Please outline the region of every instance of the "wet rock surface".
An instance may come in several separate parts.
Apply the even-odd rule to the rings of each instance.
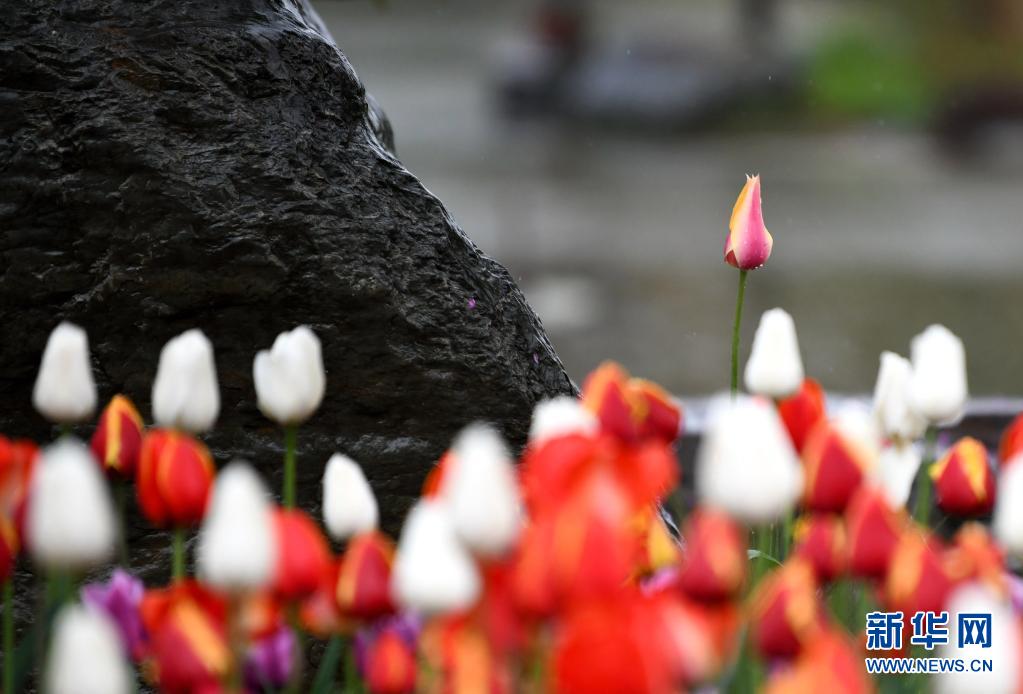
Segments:
[[[188,327],[200,327],[214,342],[222,396],[218,428],[205,438],[221,465],[233,456],[252,460],[280,489],[282,433],[257,411],[250,368],[256,350],[269,347],[277,333],[304,322],[321,337],[329,387],[322,407],[299,434],[299,502],[316,513],[323,465],[333,451],[343,451],[362,463],[380,500],[385,527],[395,532],[422,479],[460,427],[478,418],[496,423],[515,446],[524,442],[532,406],[539,398],[575,391],[539,322],[506,270],[477,249],[445,209],[393,155],[390,126],[305,0],[149,0],[21,0],[0,12],[0,314],[5,334],[0,343],[1,432],[45,441],[55,433],[30,407],[31,388],[47,334],[63,318],[88,329],[101,401],[124,391],[150,419],[149,396],[160,347]],[[162,562],[163,539],[136,519],[130,532],[135,562]]]

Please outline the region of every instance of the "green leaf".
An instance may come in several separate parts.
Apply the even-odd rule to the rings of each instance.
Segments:
[[[311,690],[311,694],[331,694],[334,688],[334,675],[337,671],[342,651],[342,640],[340,636],[333,636],[329,642],[318,669]]]
[[[773,556],[755,549],[750,549],[746,552],[750,561],[758,559],[769,561],[778,566],[781,566],[781,562]]]

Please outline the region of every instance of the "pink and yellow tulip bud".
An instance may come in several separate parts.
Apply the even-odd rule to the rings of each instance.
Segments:
[[[680,570],[679,585],[684,592],[694,599],[703,602],[717,602],[729,600],[738,595],[745,583],[748,560],[743,528],[724,512],[705,508],[696,510],[688,519],[684,534],[686,541],[685,553]]]
[[[993,473],[989,464],[987,451],[982,443],[972,437],[964,437],[948,450],[942,458],[930,468],[929,473],[935,485],[937,504],[944,512],[954,516],[973,516],[986,514],[993,508],[995,493],[995,482]]]
[[[869,486],[862,486],[849,503],[845,516],[849,547],[849,570],[854,575],[869,578],[881,579],[886,575],[892,554],[907,525],[907,519],[903,512],[892,509],[882,491]]]
[[[726,239],[724,250],[724,261],[741,270],[749,270],[759,268],[767,262],[773,248],[773,239],[764,223],[761,202],[761,187],[759,174],[751,177],[747,175],[747,180],[734,206],[729,225],[729,233]]]
[[[855,441],[846,436],[836,427],[825,421],[813,430],[805,443],[802,455],[805,478],[803,504],[808,510],[822,512],[843,512],[860,485],[870,465],[869,454]]]
[[[792,658],[798,655],[804,646],[820,636],[825,631],[825,612],[817,593],[817,585],[812,566],[808,561],[793,557],[780,568],[767,576],[759,585],[753,597],[751,620],[754,642],[758,651],[766,658]]]
[[[825,691],[835,694],[869,694],[877,690],[864,670],[862,656],[845,633],[837,629],[830,629],[808,645],[791,668],[779,669],[768,680],[764,694],[814,694]]]
[[[809,560],[819,582],[828,582],[844,574],[848,563],[848,545],[844,522],[841,516],[830,514],[816,514],[807,518],[800,519],[797,523],[794,532],[796,544],[793,555]]]
[[[884,585],[885,604],[892,609],[901,610],[907,614],[914,614],[919,611],[941,612],[953,584],[946,570],[938,545],[939,541],[922,534],[912,528],[903,533],[893,551]]]
[[[123,479],[133,479],[138,465],[144,432],[143,421],[130,399],[123,395],[116,395],[105,408],[100,418],[98,426],[91,440],[90,445],[94,455],[106,474]]]

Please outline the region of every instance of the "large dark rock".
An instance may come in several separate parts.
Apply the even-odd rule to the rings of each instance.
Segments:
[[[250,365],[257,349],[268,347],[278,332],[304,322],[313,327],[323,342],[329,389],[321,410],[300,432],[299,502],[315,511],[323,463],[333,451],[345,451],[363,464],[379,497],[387,527],[394,531],[426,473],[460,427],[477,418],[492,421],[517,445],[523,442],[532,406],[541,397],[574,391],[538,320],[505,269],[481,253],[458,227],[443,206],[387,149],[387,121],[373,108],[352,68],[303,0],[16,0],[0,11],[0,325],[1,432],[45,439],[53,433],[30,406],[30,391],[47,333],[61,318],[88,328],[102,401],[121,391],[135,399],[146,418],[159,349],[169,337],[194,326],[206,331],[215,346],[223,400],[219,426],[207,439],[221,463],[236,455],[254,461],[280,486],[281,433],[256,410]]]

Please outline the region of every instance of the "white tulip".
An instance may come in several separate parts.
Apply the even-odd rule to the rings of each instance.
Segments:
[[[765,523],[779,518],[791,509],[802,492],[803,480],[802,467],[772,403],[760,398],[740,397],[734,400],[720,399],[711,405],[708,414],[708,425],[698,452],[696,466],[696,486],[701,500],[709,505],[717,507],[750,524]]]
[[[903,442],[909,442],[920,438],[925,431],[927,422],[915,409],[910,399],[910,388],[913,372],[909,361],[897,354],[886,351],[881,354],[879,371],[874,393],[874,413],[881,431],[884,436]]]
[[[448,506],[455,531],[467,547],[482,555],[495,556],[503,554],[513,545],[519,534],[522,524],[521,502],[514,467],[504,443],[499,434],[490,426],[475,424],[469,426],[459,435],[452,448],[453,454],[440,488],[440,497]]]
[[[220,399],[212,345],[206,336],[198,329],[191,329],[166,342],[161,352],[152,394],[154,420],[161,426],[181,429],[194,433],[202,433],[212,428],[219,413]]]
[[[97,395],[91,367],[87,334],[82,328],[68,322],[62,322],[50,333],[42,358],[33,393],[33,406],[45,417],[54,423],[69,424],[88,419],[94,411],[97,403]]]
[[[124,654],[117,628],[107,616],[96,610],[81,605],[69,604],[61,609],[55,619],[53,637],[46,663],[44,691],[50,694],[127,694],[134,691],[134,678]]]
[[[750,357],[746,364],[744,375],[746,386],[751,393],[775,399],[785,398],[797,392],[804,381],[804,372],[793,318],[780,307],[763,312],[755,334]]]
[[[392,571],[392,594],[397,602],[408,608],[429,614],[458,611],[470,607],[478,597],[481,587],[480,577],[472,558],[458,540],[446,508],[442,501],[422,499],[410,511],[401,534]]]
[[[865,453],[872,470],[875,466],[882,447],[882,438],[871,408],[864,403],[858,402],[846,402],[834,412],[832,420],[836,429],[850,442],[854,443]]]
[[[993,516],[992,528],[995,535],[1008,553],[1018,558],[1023,558],[1023,452],[1001,466],[998,481],[996,503]]]
[[[336,452],[327,463],[322,482],[323,488],[323,513],[325,525],[333,538],[342,541],[354,535],[375,529],[378,523],[379,515],[378,505],[371,488],[360,466],[350,458]]]
[[[300,326],[291,331],[279,334],[270,350],[263,350],[256,355],[253,365],[253,373],[259,408],[265,416],[283,425],[299,424],[309,418],[321,404],[325,390],[325,375],[320,342],[312,330],[305,326]]]
[[[936,655],[943,658],[964,660],[967,666],[963,672],[944,672],[934,678],[935,690],[938,694],[1013,694],[1018,693],[1021,674],[1020,653],[1023,646],[1018,618],[1007,600],[996,595],[989,587],[976,583],[969,583],[958,587],[950,596],[945,608],[949,612],[948,644],[939,647]],[[970,644],[959,647],[959,614],[971,614],[991,615],[990,644],[988,648]],[[991,671],[971,671],[970,662],[976,659],[990,659],[992,663]]]
[[[968,394],[965,351],[962,341],[944,326],[933,324],[911,341],[911,352],[913,371],[910,392],[914,408],[932,424],[950,425],[961,419]]]
[[[874,478],[883,491],[890,505],[894,508],[904,507],[908,500],[918,471],[922,461],[918,447],[912,444],[895,442],[884,448],[881,452],[873,472]]]
[[[259,589],[268,584],[272,577],[277,551],[268,493],[259,476],[247,462],[234,461],[220,472],[215,483],[209,508],[199,533],[197,560],[199,577],[215,588],[236,593]]]
[[[558,396],[540,402],[534,407],[528,438],[530,444],[535,445],[551,439],[574,434],[590,435],[598,429],[598,423],[594,415],[582,405],[578,399],[570,396]]]
[[[44,450],[34,473],[31,484],[27,526],[28,542],[34,561],[49,569],[80,571],[102,564],[113,554],[118,531],[109,491],[99,466],[86,446],[74,437],[64,437]]]

